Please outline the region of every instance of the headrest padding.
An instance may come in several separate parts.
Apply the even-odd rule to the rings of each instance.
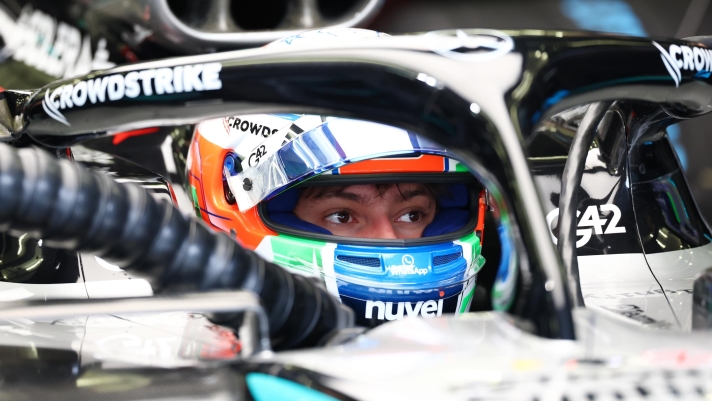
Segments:
[[[454,232],[463,228],[470,218],[470,212],[465,209],[444,209],[439,211],[431,223],[424,229],[422,237],[429,237],[447,234]]]
[[[464,184],[450,184],[446,186],[451,196],[446,195],[441,197],[438,201],[438,203],[441,209],[452,208],[467,208],[469,204],[469,192],[467,186]]]
[[[299,218],[291,212],[287,213],[270,213],[269,216],[272,221],[278,224],[286,226],[295,229],[303,231],[321,234],[331,235],[331,232],[323,228],[313,224],[305,221]]]
[[[299,198],[299,190],[295,187],[281,193],[268,201],[267,202],[267,210],[268,214],[277,213],[283,213],[292,212],[296,206]]]

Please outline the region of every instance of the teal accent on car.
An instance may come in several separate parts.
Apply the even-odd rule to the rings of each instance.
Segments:
[[[246,375],[247,385],[255,401],[338,401],[337,399],[313,389],[285,379],[260,373],[250,373]]]

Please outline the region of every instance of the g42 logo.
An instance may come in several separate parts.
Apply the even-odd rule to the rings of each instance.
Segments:
[[[253,151],[250,155],[248,161],[250,167],[252,167],[258,164],[259,164],[261,158],[265,156],[266,156],[267,152],[265,146],[261,145],[256,148]]]
[[[576,234],[581,237],[576,243],[576,247],[579,248],[588,243],[591,238],[593,233],[597,235],[603,235],[625,233],[625,227],[618,225],[621,217],[621,211],[616,205],[610,204],[596,206],[589,206],[585,211],[578,223]],[[559,215],[559,210],[558,208],[551,211],[546,217],[547,222],[553,242],[557,244],[558,240],[554,235],[551,227],[552,223]],[[581,217],[581,212],[577,210],[577,217]],[[603,213],[603,218],[600,217]]]

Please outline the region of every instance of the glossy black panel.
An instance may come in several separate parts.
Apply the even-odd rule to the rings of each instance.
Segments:
[[[46,284],[75,283],[80,281],[80,275],[78,258],[75,253],[59,250],[41,245],[41,240],[32,239],[27,235],[16,237],[0,232],[0,281],[5,282],[35,284]]]
[[[111,176],[119,182],[132,182],[142,186],[153,194],[158,198],[173,202],[174,195],[171,187],[167,180],[157,173],[147,169],[135,163],[113,154],[107,153],[82,146],[73,148],[74,160],[93,170],[100,171]],[[151,149],[154,157],[163,157],[160,153],[160,149]]]
[[[278,104],[304,108],[321,108],[347,111],[353,115],[403,125],[403,118],[419,126],[412,118],[426,106],[428,94],[438,90],[424,84],[415,86],[408,82],[418,74],[390,66],[381,65],[328,62],[312,63],[266,63],[256,66],[232,61],[240,53],[225,53],[201,58],[177,59],[148,66],[134,65],[135,70],[211,62],[222,64],[219,75],[222,82],[221,89],[158,95],[150,93],[132,99],[122,93],[115,100],[92,103],[88,100],[80,107],[60,108],[71,127],[49,118],[41,104],[45,96],[44,90],[36,95],[26,113],[33,135],[54,136],[83,134],[90,135],[127,126],[133,121],[203,118],[228,114],[245,102],[260,102],[263,107]],[[524,81],[509,93],[506,100],[515,109],[520,131],[526,138],[531,131],[531,127],[547,115],[578,105],[602,99],[641,99],[668,104],[669,108],[680,113],[699,113],[697,99],[710,94],[709,78],[686,69],[682,69],[679,88],[661,58],[661,53],[651,40],[643,38],[619,38],[578,33],[547,36],[548,32],[508,31],[514,41],[514,49],[524,57],[526,70],[532,79]],[[360,49],[352,54],[366,55],[380,46],[370,49]],[[443,74],[448,74],[449,59],[442,58]],[[49,86],[53,89],[79,81],[65,81]],[[671,41],[657,41],[661,47],[667,49]],[[93,79],[101,78],[102,74],[94,74]]]
[[[527,70],[533,75],[526,95],[518,95],[519,87],[512,91],[512,104],[517,106],[521,130],[524,136],[546,116],[578,105],[606,99],[636,99],[667,103],[683,117],[706,112],[703,103],[684,101],[696,97],[701,99],[709,97],[709,79],[699,74],[692,68],[680,68],[679,86],[666,68],[660,52],[649,38],[620,38],[601,36],[596,37],[572,32],[558,33],[555,38],[554,31],[542,34],[539,30],[535,34],[525,31],[516,33],[515,48],[527,57]],[[657,44],[667,51],[672,42],[656,40]],[[705,86],[684,85],[692,81],[705,82]],[[676,86],[676,91],[665,90],[671,85]],[[679,41],[680,44],[693,45],[689,42]]]
[[[645,253],[657,253],[698,247],[712,242],[712,237],[696,206],[675,153],[667,137],[660,136],[654,140],[646,141],[632,145],[630,156],[632,191],[639,231]]]
[[[577,245],[577,256],[612,254],[641,253],[627,176],[626,159],[626,124],[631,108],[614,105],[599,125],[593,145],[588,153],[580,188],[578,192]],[[561,179],[567,156],[559,154],[564,148],[568,149],[586,108],[581,107],[573,109],[540,124],[533,135],[528,148],[532,150],[530,161],[535,178],[543,197],[549,225],[554,239],[558,238],[558,210],[561,186]],[[540,147],[543,142],[557,146]],[[548,152],[542,157],[543,150]]]
[[[225,399],[227,394],[231,400],[249,400],[243,375],[228,366],[219,366],[196,368],[143,368],[121,363],[118,368],[97,362],[89,366],[82,363],[82,358],[78,351],[70,349],[56,349],[38,346],[31,343],[26,346],[0,346],[0,374],[3,379],[1,385],[3,398],[10,400],[75,400],[98,399],[109,401],[185,399]]]
[[[44,91],[33,99],[26,110],[30,130],[35,138],[51,146],[78,140],[77,133],[89,138],[110,130],[114,132],[136,128],[136,122],[141,121],[140,126],[160,125],[168,119],[175,121],[199,120],[233,114],[237,110],[244,110],[247,102],[254,102],[255,111],[286,110],[298,111],[339,110],[341,115],[366,117],[371,120],[395,124],[404,128],[415,129],[420,126],[420,120],[431,96],[437,90],[415,79],[415,75],[374,66],[343,63],[248,65],[235,66],[226,61],[219,74],[222,86],[220,90],[186,92],[169,95],[155,96],[123,97],[119,100],[91,103],[88,99],[82,107],[64,108],[60,110],[71,125],[66,125],[50,117],[43,109]],[[184,64],[187,60],[175,59],[160,65],[171,66]],[[72,81],[51,85],[51,90]],[[135,65],[136,70],[141,70],[141,65]]]

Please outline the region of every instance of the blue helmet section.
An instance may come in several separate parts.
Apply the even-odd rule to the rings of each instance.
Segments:
[[[338,243],[338,237],[333,237],[336,244],[334,251],[334,273],[339,295],[343,303],[355,310],[358,324],[372,327],[384,322],[410,316],[434,317],[446,313],[456,313],[461,305],[465,289],[469,287],[468,295],[473,289],[475,278],[468,269],[469,254],[465,255],[463,246],[450,240],[433,245],[409,246],[385,246],[374,241],[373,245],[348,245]],[[448,189],[449,195],[438,199],[438,212],[432,223],[424,230],[423,237],[427,237],[451,233],[463,228],[471,218],[469,190],[465,184],[449,184]],[[293,212],[299,198],[299,187],[294,187],[265,202],[261,213],[272,222],[305,233],[331,234],[326,230],[298,218]],[[464,302],[466,308],[470,298],[468,296]]]
[[[455,313],[467,279],[468,263],[463,254],[463,246],[450,242],[435,245],[404,247],[337,245],[334,252],[334,270],[340,295],[343,303],[353,308],[356,313],[358,325],[374,326],[386,320],[393,320],[409,316],[438,316],[444,313]]]

